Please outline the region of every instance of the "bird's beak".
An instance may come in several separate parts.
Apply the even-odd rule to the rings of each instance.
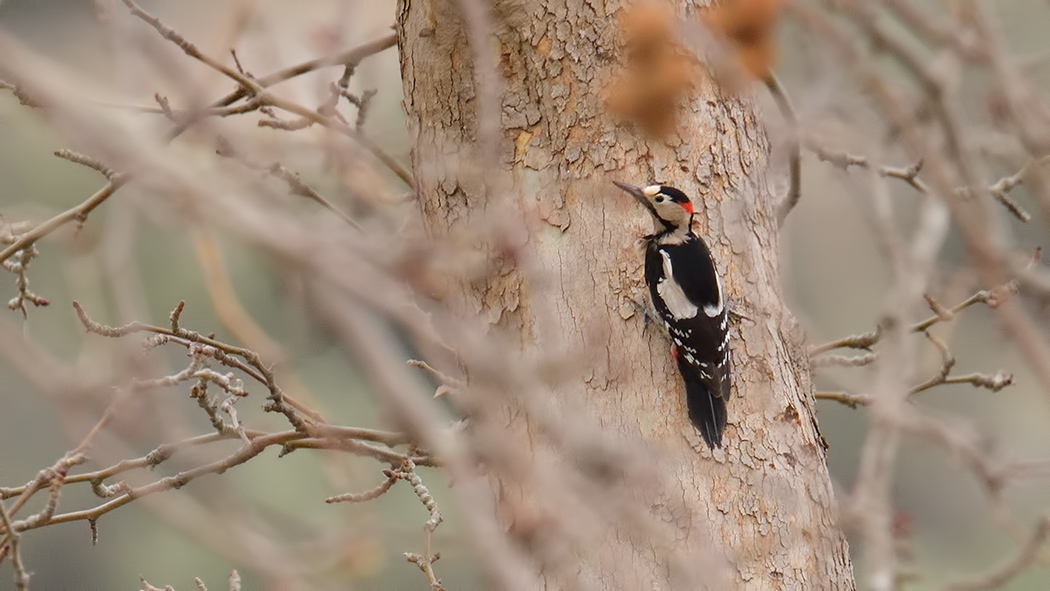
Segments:
[[[613,184],[629,194],[645,207],[654,217],[659,217],[654,207],[648,198],[644,194],[641,188],[629,184],[613,181]]]

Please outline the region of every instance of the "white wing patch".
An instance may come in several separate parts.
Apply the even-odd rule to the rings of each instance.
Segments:
[[[666,307],[673,317],[679,320],[695,317],[698,311],[698,307],[690,301],[680,286],[673,278],[672,264],[669,256],[665,251],[659,250],[663,260],[663,276],[657,284],[657,291]],[[721,309],[721,295],[717,306]],[[707,306],[704,313],[707,313]]]
[[[717,270],[713,270],[715,275],[718,299],[715,305],[706,305],[703,309],[706,316],[714,318],[723,312],[724,307],[721,282]],[[723,319],[723,331],[725,328],[725,319]],[[665,262],[665,267],[668,265]]]

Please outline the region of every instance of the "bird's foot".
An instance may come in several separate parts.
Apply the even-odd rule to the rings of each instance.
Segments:
[[[651,324],[662,325],[662,321],[658,317],[651,307],[646,304],[632,298],[628,299],[636,311],[642,315],[643,319],[643,333]]]
[[[743,302],[743,300],[741,300],[730,298],[726,302],[726,308],[729,315],[730,316],[738,320],[746,320],[754,322],[754,319],[750,316],[742,312],[742,310],[747,310],[751,312]]]

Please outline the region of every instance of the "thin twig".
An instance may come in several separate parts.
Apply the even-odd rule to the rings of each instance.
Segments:
[[[978,303],[983,303],[994,309],[1000,305],[1007,298],[1016,293],[1019,288],[1019,283],[1015,280],[991,290],[980,290],[961,302],[950,308],[944,308],[937,303],[934,315],[927,319],[914,324],[909,331],[914,333],[924,332],[936,324],[951,319],[960,312]],[[810,349],[811,358],[838,348],[848,348],[870,350],[881,338],[882,334],[881,327],[877,327],[875,331],[846,337],[817,346]],[[932,302],[928,295],[927,301]],[[931,309],[936,304],[931,303]]]
[[[855,409],[859,406],[868,406],[871,402],[871,397],[866,394],[851,394],[843,392],[815,392],[814,396],[817,399],[830,400],[838,402]]]
[[[256,97],[264,103],[298,115],[306,122],[319,124],[349,137],[364,147],[408,185],[413,187],[413,179],[411,173],[375,143],[355,129],[331,117],[327,117],[318,112],[265,92],[265,86],[260,82],[222,64],[202,52],[175,30],[167,26],[158,18],[141,8],[132,0],[122,0],[133,15],[147,23],[165,39],[172,42],[187,54],[228,77],[241,86],[245,93],[241,96]],[[181,126],[176,128],[177,133]]]
[[[20,251],[32,245],[58,228],[70,222],[77,221],[83,222],[92,211],[110,197],[114,192],[125,184],[129,178],[126,174],[114,174],[107,184],[82,203],[57,215],[19,236],[15,242],[0,252],[0,262],[5,261]]]
[[[313,200],[329,210],[345,221],[349,225],[358,230],[362,230],[361,226],[351,217],[321,195],[315,190],[301,180],[298,174],[289,170],[279,163],[274,163],[267,169],[269,173],[285,182],[293,194]]]
[[[907,168],[899,168],[883,165],[873,166],[867,157],[848,153],[831,151],[812,141],[806,143],[806,148],[813,152],[821,161],[827,162],[844,171],[848,171],[850,167],[873,168],[882,176],[896,178],[904,181],[921,193],[928,193],[929,189],[918,176],[922,167],[922,159]],[[1046,162],[1050,156],[1045,156],[1041,158],[1028,161],[1018,172],[1001,178],[987,187],[988,193],[1005,207],[1012,214],[1022,222],[1028,222],[1031,218],[1030,214],[1008,196],[1009,192],[1024,181],[1025,177],[1033,167]],[[957,188],[956,193],[964,196],[969,193],[965,188]]]
[[[848,336],[834,341],[811,348],[809,353],[811,358],[835,349],[842,348],[869,350],[881,339],[882,333],[881,325],[875,331]]]
[[[435,501],[415,470],[415,465],[411,459],[406,459],[398,470],[388,470],[383,472],[388,478],[405,480],[409,482],[420,501],[426,508],[431,515],[424,525],[424,551],[423,555],[412,553],[405,553],[406,560],[415,564],[424,572],[431,586],[432,591],[442,591],[443,588],[433,569],[433,563],[439,559],[440,555],[432,552],[432,536],[433,532],[443,519]]]
[[[0,252],[0,262],[5,261],[21,250],[28,247],[66,223],[85,220],[92,211],[130,180],[130,176],[125,173],[114,175],[107,184],[79,205],[59,214],[19,236],[18,240]],[[313,59],[278,71],[258,80],[258,86],[265,88],[324,67],[357,64],[366,58],[393,47],[396,43],[396,34],[391,33],[346,50],[333,56]],[[233,103],[249,95],[247,88],[240,88],[214,102],[210,108],[194,112],[195,117],[183,117],[168,135],[169,141],[179,136],[195,123],[208,116],[242,112],[246,107],[257,108],[255,104],[231,107]],[[0,81],[0,87],[12,89],[19,96],[19,86]],[[400,176],[403,180],[408,174],[402,168]]]
[[[951,370],[956,363],[956,359],[951,353],[946,344],[943,340],[927,332],[926,336],[931,341],[941,354],[942,358],[942,362],[937,374],[926,381],[913,387],[909,391],[909,396],[913,395],[936,386],[946,383]]]
[[[329,504],[343,502],[349,502],[356,503],[369,501],[379,497],[387,492],[397,480],[397,477],[389,476],[384,481],[375,487],[361,493],[346,493],[339,495],[326,498],[325,502]]]
[[[875,362],[878,354],[872,353],[862,355],[852,356],[825,354],[815,357],[811,359],[811,366],[815,368],[827,366],[854,367],[861,367],[869,365]]]
[[[432,374],[440,383],[449,387],[457,389],[464,387],[464,383],[460,380],[446,374],[434,368],[425,361],[421,360],[411,359],[405,362],[407,365],[425,370]]]
[[[99,161],[86,155],[82,154],[66,149],[61,149],[54,152],[55,156],[59,157],[95,170],[104,176],[108,180],[112,180],[117,173]]]
[[[264,99],[267,104],[299,116],[301,120],[289,124],[295,126],[317,124],[346,136],[361,144],[388,168],[392,171],[409,187],[414,187],[414,181],[410,172],[369,138],[354,128],[332,117],[328,117],[314,110],[309,109],[299,104],[267,93]],[[283,128],[288,123],[276,124],[271,120],[263,120],[258,124],[262,126]]]
[[[2,548],[11,556],[14,573],[13,575],[15,587],[17,591],[26,591],[28,588],[30,576],[26,569],[22,559],[19,533],[16,531],[11,517],[6,506],[0,501],[0,523],[3,527],[3,532],[6,532],[7,545]]]
[[[310,433],[310,427],[277,383],[271,367],[263,363],[259,355],[252,350],[227,344],[180,327],[178,323],[179,316],[185,303],[180,301],[171,314],[171,329],[135,322],[119,327],[109,327],[96,322],[89,318],[79,303],[74,301],[73,306],[80,320],[88,331],[108,337],[119,337],[139,332],[149,332],[164,336],[171,341],[190,348],[192,344],[204,345],[205,349],[200,349],[199,353],[211,357],[224,364],[243,371],[251,377],[265,386],[269,392],[269,402],[263,409],[272,412],[278,412],[284,415],[291,425],[303,433]]]
[[[202,52],[175,30],[167,26],[156,17],[143,9],[132,0],[121,0],[134,16],[145,22],[155,29],[161,37],[173,43],[189,56],[194,58],[211,68],[229,77],[251,94],[257,94],[263,89],[256,81],[236,70],[228,67],[208,56]]]

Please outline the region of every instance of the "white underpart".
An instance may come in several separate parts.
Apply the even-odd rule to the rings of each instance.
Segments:
[[[678,283],[674,280],[671,259],[665,251],[660,250],[663,261],[663,276],[657,285],[657,291],[666,307],[673,317],[679,320],[695,317],[698,311],[698,307],[690,301]],[[718,303],[721,308],[721,296]]]
[[[724,307],[722,293],[722,288],[717,270],[714,271],[716,282],[718,298],[716,304],[712,305],[706,305],[703,309],[705,314],[709,317],[715,317],[722,313]]]

